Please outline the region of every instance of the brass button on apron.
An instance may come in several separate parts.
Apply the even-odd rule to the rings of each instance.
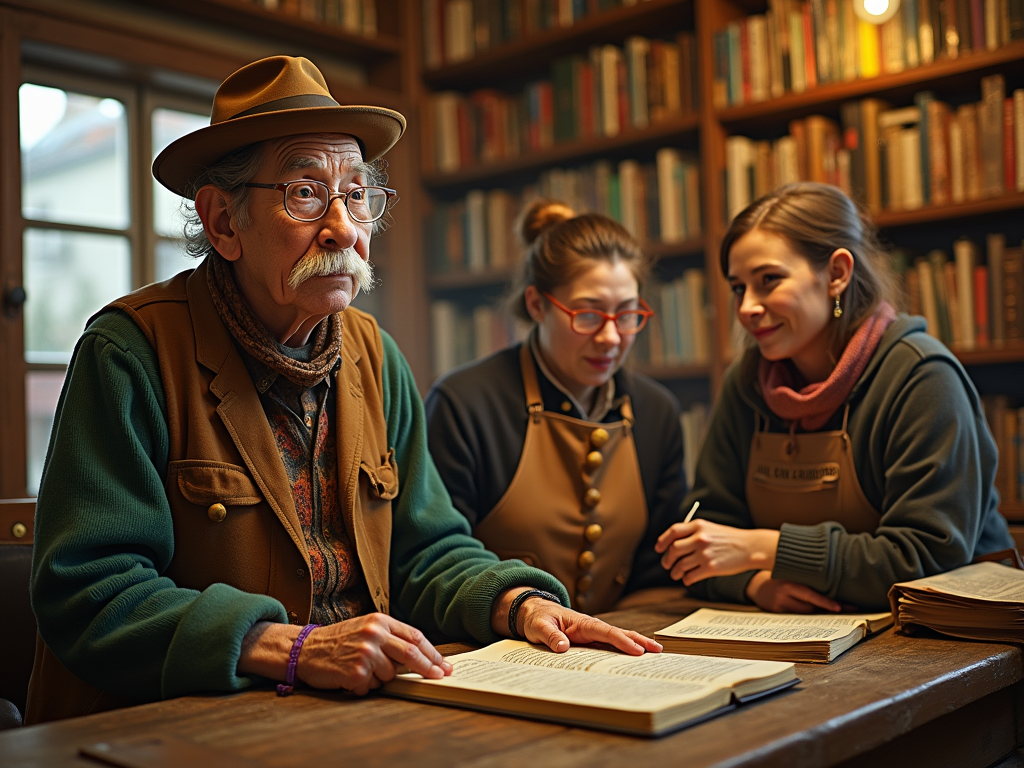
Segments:
[[[578,560],[578,564],[581,570],[589,570],[594,565],[596,558],[595,554],[591,551],[587,550],[580,553]]]
[[[586,469],[592,471],[598,468],[602,465],[604,458],[601,452],[595,450],[588,453],[585,460],[585,465]]]
[[[215,522],[220,522],[225,519],[227,512],[226,507],[220,503],[213,503],[208,510],[208,515],[209,519]]]
[[[587,602],[587,594],[577,593],[574,598],[574,603],[576,608],[581,610],[586,608]]]
[[[562,411],[567,413],[571,411],[572,407],[569,401],[563,401],[560,407]]]
[[[591,524],[586,527],[584,531],[584,535],[587,541],[592,543],[598,541],[604,533],[602,525],[596,524]]]
[[[592,445],[596,448],[600,448],[608,442],[609,434],[604,428],[596,428],[591,433],[590,438]]]
[[[27,533],[27,527],[23,523],[17,522],[12,526],[11,531],[12,535],[16,538],[23,538]]]
[[[601,496],[600,491],[595,488],[589,488],[584,495],[584,504],[589,507],[595,507],[600,502]]]
[[[576,582],[577,592],[582,593],[588,591],[593,583],[593,577],[588,574],[578,578]]]

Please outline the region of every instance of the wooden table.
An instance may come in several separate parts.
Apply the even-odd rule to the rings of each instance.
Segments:
[[[97,766],[76,756],[78,746],[104,740],[150,734],[171,734],[240,756],[253,766],[382,765],[451,766],[558,766],[562,768],[697,766],[957,766],[1024,766],[1016,752],[1024,743],[1024,658],[1021,647],[926,637],[900,637],[889,630],[859,644],[830,665],[797,665],[802,684],[793,689],[660,739],[645,739],[386,698],[379,695],[361,698],[303,690],[283,700],[267,689],[226,696],[192,696],[104,714],[0,733],[0,766]],[[696,601],[678,600],[651,607],[632,608],[605,616],[609,620],[650,634],[695,609]]]

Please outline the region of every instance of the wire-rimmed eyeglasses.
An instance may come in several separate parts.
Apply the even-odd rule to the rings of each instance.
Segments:
[[[563,305],[553,296],[546,291],[542,291],[543,295],[557,307],[570,316],[572,330],[583,335],[590,335],[598,333],[610,321],[614,323],[618,333],[625,335],[635,334],[644,328],[649,318],[655,314],[643,299],[639,299],[641,309],[626,309],[613,314],[608,314],[602,311],[594,309],[571,309]]]
[[[294,219],[305,222],[315,221],[326,215],[332,201],[336,198],[342,199],[351,218],[358,223],[371,223],[381,218],[387,211],[391,200],[397,197],[397,190],[376,186],[365,186],[355,187],[345,192],[332,192],[328,185],[319,181],[305,179],[288,182],[272,184],[256,183],[245,183],[244,187],[277,190],[282,192],[285,211]]]

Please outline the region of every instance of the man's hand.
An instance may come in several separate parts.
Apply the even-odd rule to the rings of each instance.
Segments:
[[[595,618],[564,607],[557,603],[537,597],[527,599],[520,607],[517,618],[517,632],[531,642],[545,645],[555,652],[566,652],[572,644],[599,642],[608,644],[630,655],[640,655],[646,652],[661,652],[661,644],[634,631],[620,629]],[[492,617],[492,628],[499,634],[508,635],[508,609],[512,599],[525,589],[516,588],[504,591],[496,602]]]
[[[325,689],[346,689],[357,695],[363,695],[393,678],[401,665],[427,678],[439,678],[451,673],[452,668],[418,630],[384,614],[375,613],[314,629],[305,640],[299,656],[296,677],[311,687]],[[284,680],[291,647],[301,627],[260,621],[245,636],[238,668],[240,674],[253,673],[277,680]]]
[[[754,569],[769,569],[773,567],[779,536],[779,531],[764,529],[742,529],[718,524],[705,520],[695,520],[688,523],[676,523],[660,535],[655,545],[655,552],[662,554],[661,563],[674,580],[682,580],[686,586],[710,577],[731,575]]]
[[[770,571],[762,570],[753,576],[747,586],[746,595],[764,611],[781,613],[811,613],[820,609],[832,612],[839,612],[842,606],[807,586],[795,582],[772,579]]]

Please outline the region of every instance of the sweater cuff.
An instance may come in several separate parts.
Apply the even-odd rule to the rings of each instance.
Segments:
[[[163,668],[162,693],[164,699],[205,691],[233,691],[248,687],[254,681],[236,674],[244,635],[259,621],[287,623],[288,619],[283,606],[276,600],[267,596],[246,593],[224,584],[213,584],[199,595],[180,622],[169,647]]]
[[[829,584],[829,569],[830,535],[828,522],[812,526],[795,525],[786,523],[781,526],[772,578],[800,583],[812,588],[824,594]]]

